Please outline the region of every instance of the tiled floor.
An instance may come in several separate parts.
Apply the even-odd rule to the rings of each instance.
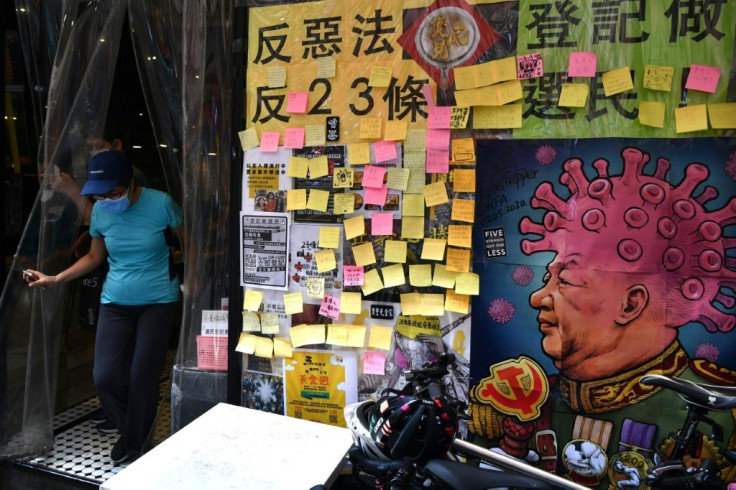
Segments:
[[[53,422],[55,436],[52,449],[43,455],[25,462],[26,465],[93,484],[99,485],[125,468],[130,463],[124,462],[119,465],[112,464],[109,453],[119,436],[115,434],[102,434],[89,419],[89,415],[100,407],[99,399],[95,397],[86,401],[55,416]],[[169,379],[161,381],[160,389],[161,399],[158,416],[153,436],[153,446],[157,445],[169,437],[171,431],[170,414],[170,388]]]

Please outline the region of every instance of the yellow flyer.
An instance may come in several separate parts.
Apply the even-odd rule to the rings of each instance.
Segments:
[[[287,415],[293,417],[346,428],[343,412],[345,405],[357,402],[357,353],[348,351],[293,351],[293,358],[285,360],[285,371],[287,406]]]

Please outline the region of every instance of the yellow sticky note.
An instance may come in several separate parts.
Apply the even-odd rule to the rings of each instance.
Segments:
[[[406,190],[408,182],[410,170],[405,168],[394,168],[396,167],[387,169],[387,187],[390,189],[402,190]]]
[[[475,170],[469,169],[456,169],[452,171],[453,192],[476,192],[476,187],[475,182],[476,178],[476,174]]]
[[[336,62],[334,57],[330,56],[328,57],[323,57],[317,58],[317,71],[316,78],[334,78],[336,73]]]
[[[405,153],[425,154],[426,150],[426,145],[427,129],[409,129],[407,132],[407,136],[405,140],[404,149]]]
[[[454,291],[449,288],[446,292],[445,301],[445,305],[444,307],[446,311],[454,312],[463,314],[467,314],[469,309],[469,302],[470,296],[458,294]]]
[[[340,312],[348,314],[360,314],[362,310],[362,296],[360,292],[351,292],[341,291],[340,302]]]
[[[466,199],[461,199],[457,198],[452,200],[452,206],[451,219],[454,220],[470,223],[474,223],[474,219],[475,201]]]
[[[306,125],[305,128],[305,146],[324,146],[326,139],[326,130],[324,125]]]
[[[479,295],[479,277],[476,273],[469,272],[459,273],[456,277],[456,282],[455,291],[457,294],[472,295]]]
[[[325,343],[325,330],[324,325],[309,325],[303,324],[290,328],[289,331],[292,345],[296,348],[305,345]]]
[[[473,129],[494,129],[498,127],[496,112],[493,111],[493,107],[488,107],[482,106],[482,107],[473,107]]]
[[[418,194],[422,194],[424,185],[426,184],[426,178],[427,176],[424,163],[423,162],[421,168],[410,168],[409,178],[405,192],[405,193]],[[408,158],[416,155],[406,153],[404,162],[406,166]],[[425,155],[421,155],[421,159],[425,159]]]
[[[258,336],[246,333],[241,333],[239,339],[238,343],[235,349],[238,353],[239,352],[246,354],[251,355],[255,352]]]
[[[444,303],[445,298],[444,294],[422,294],[422,307],[421,316],[440,316],[444,314]]]
[[[347,341],[345,345],[349,347],[361,348],[365,346],[366,327],[362,325],[344,325],[347,329]]]
[[[282,66],[268,67],[267,77],[268,85],[269,88],[281,88],[286,86],[286,68]]]
[[[680,133],[704,130],[708,129],[707,109],[705,104],[701,104],[679,108],[675,108],[675,117],[676,133]]]
[[[288,293],[283,295],[284,306],[286,314],[294,314],[303,312],[303,300],[301,292],[296,292],[294,293]]]
[[[382,133],[382,118],[364,117],[360,121],[359,137],[362,139],[381,139]]]
[[[339,324],[332,324],[327,326],[327,336],[326,343],[334,345],[343,346],[347,345],[348,333],[347,325]]]
[[[243,323],[242,330],[246,331],[261,332],[261,327],[260,320],[258,316],[255,312],[249,311],[243,311],[242,313]]]
[[[736,103],[732,102],[726,103],[708,104],[708,111],[711,127],[714,129],[732,129],[736,128]]]
[[[308,160],[309,179],[313,179],[326,176],[329,173],[328,160],[326,155],[322,155]]]
[[[648,89],[669,92],[671,91],[672,82],[674,74],[674,67],[668,66],[646,65],[644,73],[643,83],[643,87]]]
[[[349,167],[335,167],[333,175],[333,188],[352,188],[354,181],[354,169]]]
[[[589,85],[584,83],[563,83],[561,91],[558,106],[563,107],[584,107],[587,101],[589,90]]]
[[[287,174],[289,177],[300,178],[305,179],[307,176],[309,161],[308,159],[301,157],[291,156],[289,162],[287,170]]]
[[[262,292],[254,290],[246,290],[244,300],[243,306],[243,310],[254,311],[258,311],[262,302]]]
[[[475,71],[474,66],[467,66],[465,67],[457,67],[453,69],[456,90],[464,90],[476,87],[475,76]]]
[[[278,314],[274,313],[260,313],[261,328],[261,332],[265,334],[278,334],[280,329],[278,317]]]
[[[445,182],[441,181],[430,184],[424,186],[423,191],[425,202],[427,207],[439,205],[449,202],[449,199],[446,191]]]
[[[357,144],[352,144],[348,145],[348,165],[362,165],[370,163],[370,143],[359,143]]]
[[[624,67],[609,71],[602,74],[602,81],[604,89],[604,93],[606,97],[620,93],[634,88],[629,66]]]
[[[441,239],[425,238],[423,241],[423,245],[421,257],[422,260],[433,260],[442,261],[444,258],[446,243],[446,239]]]
[[[497,98],[499,105],[502,105],[521,99],[523,94],[522,90],[521,81],[517,80],[511,80],[499,84],[494,87],[496,92]]]
[[[409,217],[407,216],[402,218],[401,223],[401,238],[406,239],[420,239],[424,237],[424,227],[425,223],[424,218],[416,217]]]
[[[376,325],[371,325],[369,335],[368,347],[386,350],[390,348],[391,343],[393,336],[393,330],[391,327],[387,327]]]
[[[385,262],[398,263],[405,263],[407,256],[407,242],[402,240],[386,240],[384,247],[384,258]]]
[[[335,226],[321,226],[319,230],[319,234],[318,245],[321,248],[327,248],[334,249],[339,248],[340,242],[340,228]]]
[[[451,144],[452,162],[457,163],[464,163],[470,164],[475,162],[475,153],[474,138],[460,138],[458,139],[452,139]]]
[[[306,209],[307,203],[307,193],[306,189],[293,189],[287,191],[287,211],[297,210],[301,210]]]
[[[451,111],[450,122],[450,129],[465,129],[469,118],[470,110],[470,106],[464,106],[462,107],[452,107]]]
[[[291,358],[293,355],[292,345],[289,339],[277,337],[273,338],[274,350],[274,356],[282,358]]]
[[[324,290],[325,278],[307,277],[306,283],[307,297],[315,299],[322,299],[325,295]]]
[[[640,101],[638,111],[638,120],[643,125],[659,128],[664,128],[665,114],[666,107],[664,102],[656,102]]]
[[[368,84],[371,87],[388,87],[391,81],[392,71],[392,66],[377,66],[375,65],[371,67],[370,77]]]
[[[424,194],[413,194],[403,193],[402,216],[419,217],[424,218],[425,213],[424,198]]]
[[[333,205],[335,214],[347,214],[355,212],[355,195],[351,193],[337,193],[333,195],[334,197]]]
[[[251,127],[243,131],[237,132],[241,143],[242,150],[245,151],[260,146],[259,139],[255,127]]]
[[[360,266],[364,266],[371,265],[376,263],[376,259],[372,242],[367,242],[353,247],[352,249],[356,265]]]
[[[448,247],[447,254],[446,267],[448,271],[463,272],[469,272],[470,260],[470,250],[450,247]]]
[[[396,141],[405,140],[407,135],[407,127],[408,123],[406,121],[398,120],[391,120],[386,122],[384,133],[384,140],[391,141]]]
[[[508,128],[522,128],[522,104],[510,104],[502,106],[490,108],[496,113],[497,128],[501,129]]]
[[[273,357],[273,344],[270,338],[264,337],[257,337],[257,340],[255,349],[254,354],[256,357],[271,358]]]
[[[479,90],[477,89],[469,89],[457,92],[456,90],[455,95],[456,103],[458,106],[469,107],[479,105],[479,96],[478,98]]]
[[[363,214],[343,220],[343,224],[344,228],[346,237],[348,240],[365,234],[365,222]]]
[[[492,83],[496,83],[509,80],[516,80],[518,76],[518,72],[516,58],[513,56],[498,60],[494,60],[489,63],[491,71],[491,77]]]
[[[422,295],[419,293],[407,293],[405,294],[400,294],[400,301],[401,305],[402,315],[406,316],[411,315],[421,315],[422,309]]]
[[[444,264],[436,264],[434,268],[434,272],[432,280],[432,285],[450,289],[455,287],[455,279],[458,272],[448,271]]]
[[[432,268],[431,264],[419,264],[417,265],[409,265],[409,273],[410,285],[418,287],[427,287],[432,285]]]
[[[317,264],[317,269],[318,273],[323,273],[331,271],[336,269],[337,267],[334,250],[330,250],[316,251],[315,257]]]
[[[472,226],[468,225],[454,225],[452,224],[448,226],[448,245],[467,248],[472,248]]]
[[[402,264],[396,264],[391,266],[383,267],[381,271],[383,278],[384,287],[391,287],[400,286],[405,284],[405,276],[404,269]]]
[[[309,193],[309,197],[306,206],[307,209],[323,212],[326,212],[329,200],[330,192],[322,190],[314,189],[310,189]]]
[[[378,273],[377,269],[372,269],[365,272],[364,277],[364,282],[361,288],[364,295],[367,296],[383,289],[384,287],[381,277]]]

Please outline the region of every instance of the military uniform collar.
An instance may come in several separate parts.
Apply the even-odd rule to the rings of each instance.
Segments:
[[[689,358],[679,342],[675,341],[658,356],[639,366],[607,378],[585,381],[576,381],[560,375],[559,380],[560,393],[562,397],[572,410],[581,413],[601,413],[615,410],[645,400],[658,392],[662,388],[641,385],[638,379],[647,374],[659,374],[673,376],[678,376],[687,369]]]

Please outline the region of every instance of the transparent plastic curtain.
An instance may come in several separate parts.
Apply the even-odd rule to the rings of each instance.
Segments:
[[[34,134],[40,135],[43,127],[46,101],[53,62],[57,50],[65,4],[72,3],[62,0],[15,0],[15,6],[23,53],[26,63],[27,79],[31,89],[34,126],[35,130]]]
[[[128,13],[131,37],[143,90],[160,156],[169,193],[177,203],[182,204],[182,100],[181,96],[182,30],[182,0],[176,0],[149,2],[130,0],[128,4]]]
[[[57,185],[60,172],[69,173],[80,187],[86,178],[86,162],[89,156],[85,142],[89,137],[101,135],[109,101],[126,4],[109,0],[99,0],[90,3],[65,2],[57,49],[49,86],[48,105],[38,164],[42,178],[41,187],[11,266],[9,276],[0,296],[0,458],[17,457],[38,453],[51,445],[53,438],[51,422],[54,410],[59,354],[68,323],[69,285],[48,289],[29,289],[21,277],[22,269],[30,267],[53,275],[72,264],[72,250],[81,224],[81,215],[69,193],[60,191]]]
[[[183,62],[182,79],[183,101],[183,143],[184,221],[188,226],[184,243],[185,261],[183,326],[177,363],[185,367],[196,367],[196,336],[201,332],[201,310],[221,309],[221,299],[227,297],[229,276],[228,229],[231,225],[228,220],[230,201],[229,179],[231,162],[232,78],[231,21],[232,4],[230,0],[185,0],[183,12]],[[218,399],[224,399],[225,393],[219,394]]]

